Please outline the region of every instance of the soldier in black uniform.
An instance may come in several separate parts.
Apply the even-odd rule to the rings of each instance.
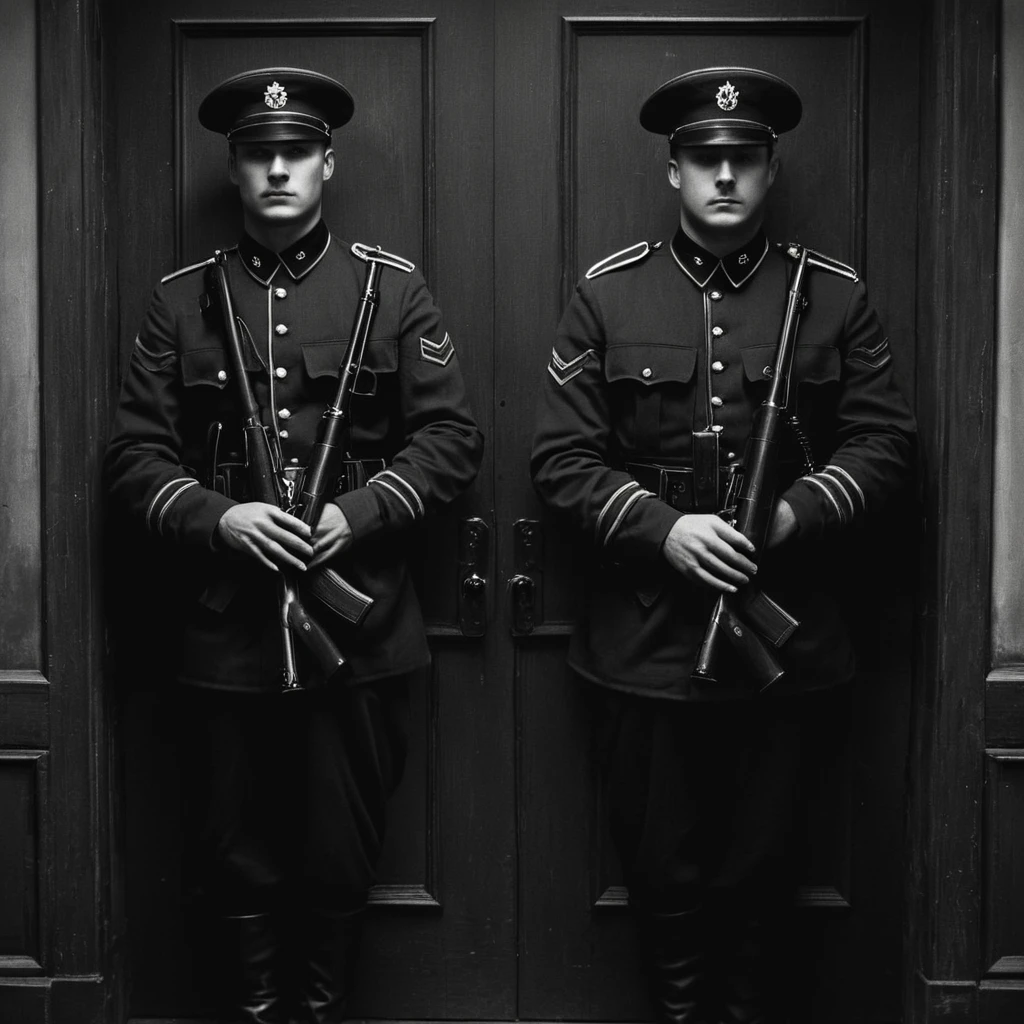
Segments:
[[[251,500],[245,477],[239,396],[225,351],[223,323],[202,264],[168,275],[156,289],[130,358],[107,460],[107,477],[115,504],[174,552],[185,595],[172,668],[190,726],[183,742],[189,762],[187,797],[202,885],[228,932],[227,950],[234,962],[233,1011],[246,1022],[334,1022],[343,1019],[359,925],[383,839],[386,801],[403,774],[409,679],[429,661],[421,611],[409,580],[402,542],[413,526],[463,492],[478,471],[483,441],[469,408],[453,342],[420,274],[382,270],[379,307],[352,405],[352,473],[367,482],[330,499],[315,530],[274,505]],[[321,220],[322,190],[336,166],[331,131],[350,120],[354,102],[340,82],[310,71],[273,67],[239,74],[215,88],[199,107],[200,122],[229,139],[230,177],[239,189],[245,229],[226,266],[254,392],[284,475],[294,478],[307,461],[325,407],[333,398],[367,267]],[[317,616],[351,664],[351,679],[319,687],[315,666],[300,664],[305,690],[284,695],[276,578],[281,567],[300,575],[325,562],[375,601],[362,625],[354,628],[321,609]]]
[[[781,927],[792,898],[793,839],[801,812],[802,753],[829,691],[853,680],[852,646],[829,580],[829,547],[876,516],[907,475],[915,423],[894,382],[887,338],[860,282],[810,269],[794,361],[793,386],[799,420],[784,447],[774,516],[763,556],[720,515],[728,466],[742,458],[754,411],[766,395],[794,261],[761,230],[765,204],[778,167],[775,139],[801,119],[801,99],[785,81],[761,71],[728,67],[691,71],[661,86],[642,106],[641,125],[670,139],[669,181],[680,193],[680,226],[663,242],[638,244],[603,259],[581,279],[561,321],[551,356],[532,459],[534,484],[544,501],[570,519],[600,554],[570,646],[569,664],[584,680],[596,685],[613,835],[625,870],[658,1020],[675,1024],[776,1021],[785,1017],[771,990],[778,977],[771,953],[787,950]],[[691,675],[716,597],[739,589],[756,574],[760,585],[801,623],[779,654],[786,674],[763,694],[736,663],[709,682]]]

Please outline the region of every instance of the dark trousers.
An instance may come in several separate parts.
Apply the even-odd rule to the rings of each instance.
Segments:
[[[768,906],[791,900],[795,869],[805,832],[806,796],[818,778],[818,766],[806,755],[835,698],[832,692],[783,698],[707,703],[679,703],[603,690],[594,694],[597,716],[597,753],[605,771],[611,830],[633,901],[666,910],[683,910],[733,899]]]
[[[408,744],[408,676],[360,686],[336,686],[302,693],[242,694],[182,687],[182,752],[186,818],[193,878],[213,909],[223,915],[253,914],[273,910],[280,902],[338,913],[362,905],[373,881],[384,837],[386,802],[402,777]]]

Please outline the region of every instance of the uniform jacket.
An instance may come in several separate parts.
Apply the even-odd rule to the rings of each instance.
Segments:
[[[580,281],[560,323],[547,373],[531,465],[535,486],[544,501],[567,516],[596,548],[595,570],[570,648],[570,664],[585,677],[612,687],[682,699],[711,699],[750,693],[748,682],[735,670],[728,682],[701,684],[690,676],[716,593],[682,578],[664,559],[661,545],[681,513],[636,479],[626,464],[690,465],[693,431],[717,431],[721,464],[741,459],[754,411],[765,396],[784,313],[792,261],[762,235],[720,261],[680,232],[657,250],[642,245],[601,262]],[[862,284],[810,269],[793,370],[797,411],[813,450],[814,472],[803,470],[796,436],[787,440],[779,494],[791,504],[799,524],[796,538],[762,557],[758,579],[765,590],[802,622],[780,655],[786,671],[775,692],[824,687],[848,681],[854,672],[851,647],[821,561],[831,541],[876,515],[908,474],[914,422],[894,383],[888,342]]]
[[[218,462],[238,460],[242,449],[240,403],[227,358],[219,308],[206,308],[206,275],[201,267],[169,276],[156,288],[131,355],[107,457],[107,479],[115,502],[152,535],[174,548],[185,587],[181,660],[175,673],[182,682],[228,689],[263,689],[276,687],[282,667],[274,575],[254,561],[225,550],[216,537],[219,518],[237,500],[210,486],[211,425],[221,423]],[[333,566],[376,602],[357,631],[324,611],[316,617],[332,632],[360,681],[406,672],[429,661],[421,614],[407,574],[401,536],[427,515],[454,499],[475,478],[483,441],[471,415],[453,343],[421,275],[384,268],[380,281],[381,299],[352,406],[352,456],[382,462],[366,485],[334,498],[351,525],[354,543]],[[250,375],[266,427],[278,438],[285,465],[304,466],[326,405],[333,397],[367,267],[322,223],[279,257],[246,235],[229,255],[228,275],[250,362]],[[233,582],[228,603],[209,595],[224,591],[224,577]]]

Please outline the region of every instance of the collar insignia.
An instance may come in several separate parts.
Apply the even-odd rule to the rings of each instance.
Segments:
[[[737,107],[739,98],[739,91],[733,87],[729,81],[726,81],[719,89],[716,95],[716,100],[718,107],[724,111],[732,111]]]
[[[254,255],[251,260],[253,267],[257,269],[261,267],[261,260],[259,256]]]
[[[739,255],[737,262],[740,265],[744,265],[749,262],[749,257],[747,253],[744,253]]]
[[[287,102],[288,96],[285,88],[275,81],[266,89],[264,96],[264,101],[270,109],[275,110],[284,108]]]

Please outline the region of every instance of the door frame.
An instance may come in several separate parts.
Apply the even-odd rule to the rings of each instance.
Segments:
[[[922,49],[920,225],[917,298],[919,338],[926,340],[914,382],[921,428],[918,485],[924,529],[921,547],[907,837],[906,1018],[909,1023],[990,1019],[985,986],[978,981],[981,916],[981,845],[985,679],[988,667],[995,321],[999,1],[937,0],[927,6]],[[117,376],[116,316],[113,301],[116,211],[108,171],[117,166],[103,0],[39,0],[40,285],[45,509],[43,522],[48,673],[49,837],[41,851],[45,898],[46,978],[0,977],[0,1005],[26,1009],[25,1021],[121,1021],[126,987],[121,949],[124,935],[116,713],[105,654],[101,582],[102,491],[100,469]],[[975,465],[974,479],[943,472],[956,465]]]

